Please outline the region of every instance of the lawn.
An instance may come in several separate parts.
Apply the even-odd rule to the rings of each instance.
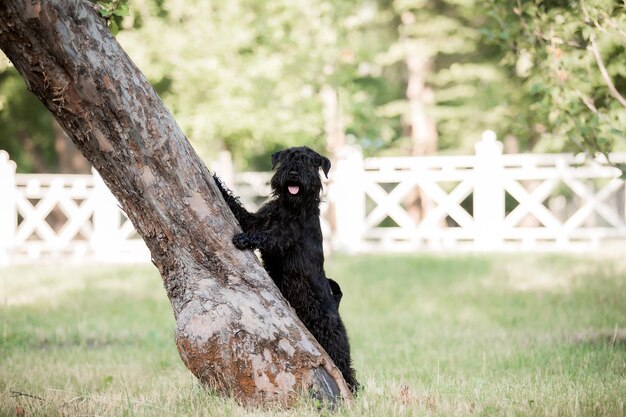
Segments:
[[[608,255],[517,255],[337,256],[327,261],[328,275],[341,283],[344,293],[341,310],[351,338],[355,366],[364,389],[351,407],[335,410],[337,416],[567,416],[626,416],[626,258]],[[305,399],[292,411],[243,409],[233,401],[216,397],[204,390],[182,364],[173,341],[173,316],[157,270],[150,266],[51,266],[0,268],[0,416],[16,416],[16,407],[23,408],[27,416],[309,416],[317,413]]]

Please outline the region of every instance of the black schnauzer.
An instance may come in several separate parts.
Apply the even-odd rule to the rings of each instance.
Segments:
[[[339,368],[351,390],[355,392],[358,386],[351,363],[349,342],[345,328],[338,311],[342,294],[339,285],[326,277],[324,269],[323,239],[319,220],[320,212],[319,208],[322,186],[319,169],[327,176],[331,165],[329,159],[306,147],[294,147],[272,154],[272,166],[275,172],[271,180],[273,198],[254,213],[248,212],[218,178],[214,176],[221,193],[244,231],[232,237],[234,245],[240,249],[259,249],[265,268],[283,295],[295,310],[297,315]]]

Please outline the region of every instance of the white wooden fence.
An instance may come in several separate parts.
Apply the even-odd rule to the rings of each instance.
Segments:
[[[150,261],[148,249],[97,173],[87,175],[15,174],[15,164],[9,160],[6,152],[0,150],[0,264],[32,262],[42,260],[86,260],[122,262]]]
[[[345,160],[336,176],[334,199],[336,203],[338,228],[333,235],[335,248],[354,252],[436,250],[533,250],[542,251],[557,250],[568,251],[598,248],[605,244],[622,245],[626,250],[625,183],[619,177],[621,172],[601,159],[587,161],[584,154],[533,154],[503,155],[501,144],[492,132],[486,132],[481,142],[477,143],[475,156],[450,156],[361,159],[357,152]],[[416,195],[427,209],[417,216],[410,213]],[[626,162],[626,154],[612,154],[611,163]]]
[[[626,246],[625,187],[619,171],[601,160],[587,161],[584,155],[558,154],[503,155],[501,145],[491,133],[476,145],[476,154],[470,156],[397,157],[364,159],[358,150],[347,147],[332,169],[323,207],[322,227],[327,239],[327,249],[354,253],[365,252],[439,250],[472,250],[491,251],[514,250],[585,250],[601,248],[608,244]],[[149,262],[149,251],[98,175],[45,175],[15,174],[16,167],[4,150],[0,152],[0,265],[47,260],[89,260],[105,262]],[[254,210],[268,198],[270,172],[230,174],[232,184],[248,208]],[[612,154],[612,162],[626,162],[626,154]]]

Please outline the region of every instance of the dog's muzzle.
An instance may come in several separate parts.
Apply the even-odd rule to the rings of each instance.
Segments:
[[[293,171],[289,171],[287,176],[288,184],[287,188],[289,193],[292,195],[296,195],[300,192],[300,187],[297,183],[299,179],[298,173],[297,172],[292,170]]]

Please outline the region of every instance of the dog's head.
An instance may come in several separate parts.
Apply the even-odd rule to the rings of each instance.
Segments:
[[[272,166],[275,171],[275,173],[271,180],[271,185],[273,192],[276,197],[295,202],[299,201],[304,202],[311,199],[318,200],[321,191],[322,185],[319,173],[320,167],[323,171],[325,176],[328,177],[328,173],[331,165],[330,160],[307,147],[293,147],[272,154]]]

